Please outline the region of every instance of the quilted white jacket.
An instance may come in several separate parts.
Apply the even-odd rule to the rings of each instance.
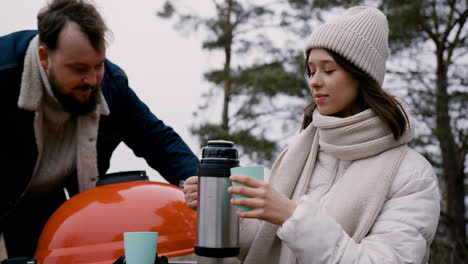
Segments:
[[[437,179],[432,167],[422,156],[412,149],[409,149],[397,172],[381,212],[367,236],[358,244],[328,215],[324,205],[329,197],[327,192],[334,183],[342,176],[352,161],[342,161],[322,151],[319,152],[318,159],[307,194],[301,197],[297,207],[291,218],[278,229],[277,235],[281,240],[281,246],[269,255],[271,257],[263,263],[277,263],[286,264],[291,261],[291,255],[295,256],[298,263],[360,263],[377,263],[381,264],[390,263],[427,263],[429,255],[429,248],[437,227],[440,211],[440,196]],[[245,257],[248,247],[254,238],[261,221],[243,219],[241,226],[241,258]]]

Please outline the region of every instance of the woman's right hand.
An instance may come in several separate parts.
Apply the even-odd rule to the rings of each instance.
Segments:
[[[198,176],[192,176],[185,180],[183,188],[184,193],[186,202],[188,207],[194,210],[198,209],[197,208],[198,188]]]

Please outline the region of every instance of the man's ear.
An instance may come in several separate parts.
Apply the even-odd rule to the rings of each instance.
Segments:
[[[38,52],[39,56],[40,63],[44,70],[47,70],[48,68],[48,59],[49,55],[47,50],[46,47],[42,46],[39,46]]]

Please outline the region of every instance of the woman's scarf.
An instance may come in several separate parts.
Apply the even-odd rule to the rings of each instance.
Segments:
[[[276,190],[290,198],[305,195],[317,158],[319,148],[339,159],[353,161],[342,177],[331,188],[326,206],[328,212],[350,237],[358,243],[364,238],[374,223],[382,208],[395,174],[407,150],[407,143],[412,139],[414,132],[414,120],[409,116],[409,127],[399,139],[395,140],[392,132],[386,123],[376,116],[372,110],[368,109],[350,117],[342,118],[321,115],[317,109],[313,114],[313,122],[295,138],[274,163],[269,180]],[[269,248],[280,242],[276,235],[278,226],[264,221],[255,238],[244,263],[259,263],[268,258]],[[299,182],[303,182],[304,186],[296,186]],[[307,179],[299,181],[302,176]]]

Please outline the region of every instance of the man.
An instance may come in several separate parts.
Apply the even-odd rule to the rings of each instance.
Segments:
[[[0,232],[3,236],[9,257],[22,256],[32,257],[42,228],[48,218],[64,200],[63,187],[73,194],[93,188],[99,176],[107,171],[112,153],[122,141],[132,149],[137,156],[142,157],[168,181],[174,185],[196,173],[198,159],[178,135],[154,115],[129,87],[125,73],[116,65],[107,60],[105,55],[106,47],[105,39],[106,25],[94,6],[82,0],[54,0],[38,14],[38,31],[23,31],[0,37],[0,85],[1,89],[0,106],[2,118],[0,153]]]

